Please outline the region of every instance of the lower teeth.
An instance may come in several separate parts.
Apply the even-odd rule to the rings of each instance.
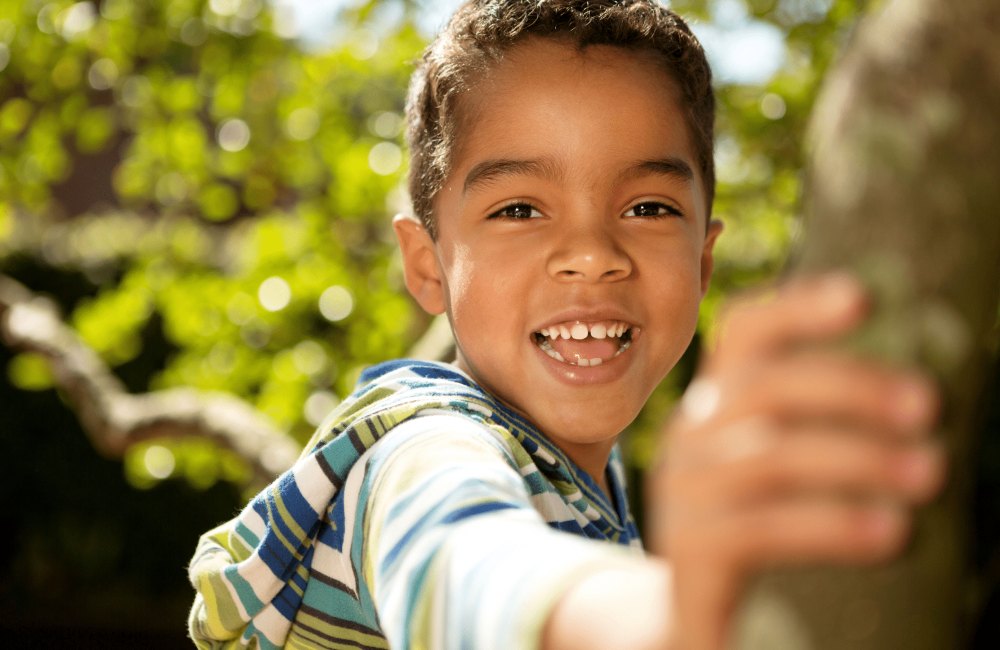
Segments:
[[[556,351],[548,340],[544,340],[539,344],[539,348],[543,350],[547,354],[551,357],[561,362],[565,362],[565,359]]]
[[[584,367],[600,365],[604,360],[600,358],[590,359],[585,359],[578,357],[576,363],[568,362],[565,359],[559,352],[555,350],[550,341],[547,339],[538,344],[539,348],[548,355],[558,361],[572,365],[578,365]],[[626,341],[615,354],[613,358],[618,356],[630,347],[632,341]]]

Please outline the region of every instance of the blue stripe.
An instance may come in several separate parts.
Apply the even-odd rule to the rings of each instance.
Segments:
[[[493,502],[481,503],[451,511],[442,519],[442,523],[448,524],[457,522],[467,518],[486,513],[509,509],[516,509],[517,506],[504,502]]]
[[[583,530],[576,521],[560,521],[556,522],[548,522],[550,526],[562,531],[571,533],[580,534]]]
[[[319,518],[319,514],[311,506],[305,498],[298,486],[293,473],[288,472],[283,476],[279,485],[283,504],[295,522],[303,529],[308,531]]]
[[[296,592],[291,584],[286,584],[279,592],[278,596],[273,599],[272,603],[279,612],[288,620],[294,620],[296,614],[301,603],[301,598]]]
[[[432,510],[427,512],[411,527],[406,532],[385,557],[380,567],[381,573],[387,573],[389,568],[394,562],[403,549],[416,532],[421,529],[426,522],[436,513]]]

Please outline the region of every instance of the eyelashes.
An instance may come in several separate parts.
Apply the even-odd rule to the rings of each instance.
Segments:
[[[518,202],[507,205],[487,216],[488,219],[525,220],[543,217],[542,213],[530,203],[522,202]]]
[[[621,216],[626,217],[652,219],[658,219],[670,217],[683,217],[684,213],[673,205],[657,201],[644,201],[634,205]],[[544,216],[535,206],[528,202],[520,201],[502,207],[498,210],[488,215],[486,219],[492,219],[516,221],[526,221],[531,219],[540,218]]]
[[[622,216],[629,217],[650,218],[679,217],[685,216],[680,210],[673,206],[661,202],[651,201],[646,201],[635,205]]]

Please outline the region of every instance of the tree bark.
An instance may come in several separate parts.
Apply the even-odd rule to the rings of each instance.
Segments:
[[[742,650],[865,650],[870,649],[945,650],[964,646],[969,601],[967,549],[970,517],[971,455],[991,351],[1000,289],[1000,4],[995,0],[895,0],[880,14],[862,23],[846,56],[829,78],[813,116],[811,164],[805,210],[805,238],[791,265],[792,273],[811,273],[832,268],[851,268],[869,283],[877,300],[873,320],[848,346],[893,362],[922,366],[939,378],[946,403],[940,433],[951,459],[949,483],[940,499],[918,512],[912,542],[901,558],[886,565],[862,570],[825,567],[773,571],[758,578],[744,602],[734,642]]]

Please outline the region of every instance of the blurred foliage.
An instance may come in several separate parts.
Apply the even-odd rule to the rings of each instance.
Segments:
[[[6,258],[27,252],[49,267],[83,271],[95,290],[70,304],[68,318],[82,336],[114,368],[135,360],[142,351],[144,330],[155,313],[174,352],[140,390],[182,385],[230,391],[251,401],[283,428],[304,441],[325,410],[348,391],[362,366],[402,354],[426,321],[404,297],[388,212],[401,206],[401,115],[409,69],[404,62],[423,46],[413,29],[404,25],[383,39],[360,23],[367,50],[353,42],[329,53],[305,53],[289,37],[287,20],[259,1],[189,1],[21,2],[0,3],[0,40],[4,65],[0,79],[0,212],[4,223],[0,253]],[[17,358],[7,373],[16,386],[35,390],[49,385],[36,357]],[[210,485],[220,473],[188,474],[197,485]],[[149,483],[130,469],[135,485]]]

